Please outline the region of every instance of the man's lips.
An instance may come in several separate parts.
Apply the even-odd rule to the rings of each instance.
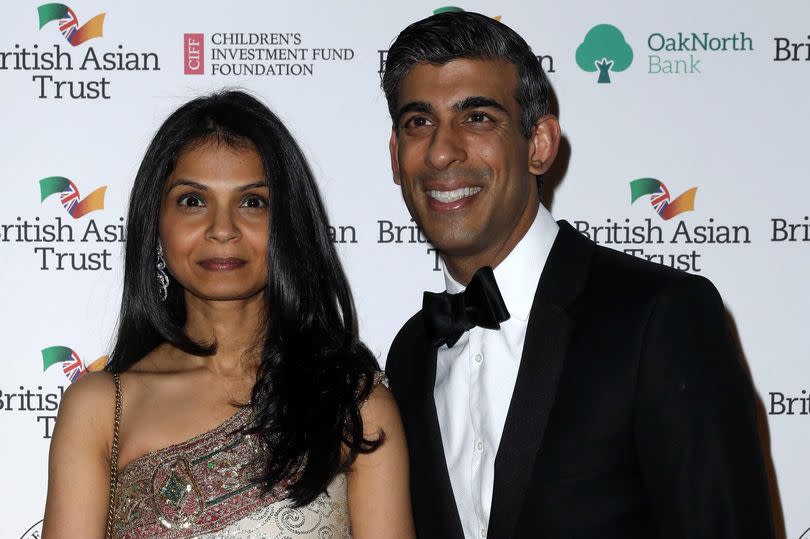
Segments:
[[[451,203],[463,198],[470,197],[476,194],[482,190],[482,187],[462,187],[451,190],[428,190],[427,193],[430,198],[445,203]]]
[[[476,195],[482,191],[482,187],[476,186],[467,186],[465,187],[459,187],[451,190],[445,189],[431,189],[426,191],[430,205],[433,209],[442,211],[455,210],[472,203]]]
[[[246,264],[245,260],[238,258],[233,258],[230,257],[226,258],[210,258],[199,261],[198,264],[205,269],[212,271],[226,271],[240,268]]]

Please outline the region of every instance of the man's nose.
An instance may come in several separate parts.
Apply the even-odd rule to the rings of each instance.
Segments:
[[[429,166],[439,170],[444,169],[456,162],[463,162],[467,157],[462,138],[456,127],[450,123],[444,123],[436,127],[429,147],[425,157],[425,163]]]

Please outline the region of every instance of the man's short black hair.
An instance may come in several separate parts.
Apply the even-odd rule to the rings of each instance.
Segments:
[[[521,109],[521,126],[524,136],[529,137],[537,120],[549,112],[549,83],[538,59],[524,39],[509,27],[489,17],[474,12],[443,12],[411,24],[400,33],[388,51],[381,85],[386,97],[390,114],[395,128],[397,124],[397,104],[400,84],[413,65],[422,62],[438,65],[442,65],[456,59],[480,59],[508,61],[516,67],[518,78],[516,99]]]

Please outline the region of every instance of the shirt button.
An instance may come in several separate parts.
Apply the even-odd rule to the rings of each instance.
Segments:
[[[483,451],[483,443],[482,441],[478,441],[475,447],[478,452]]]
[[[481,536],[482,538],[486,538],[487,532],[486,528],[482,528],[481,531]]]
[[[483,359],[483,358],[482,354],[478,353],[474,355],[474,361],[479,364],[482,363]]]

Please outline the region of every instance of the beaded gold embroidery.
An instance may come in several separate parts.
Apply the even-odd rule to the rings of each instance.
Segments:
[[[130,463],[120,472],[116,492],[113,528],[113,537],[124,539],[190,537],[219,529],[248,515],[259,507],[277,501],[270,495],[263,498],[258,478],[261,474],[262,446],[253,434],[245,434],[242,430],[250,418],[250,409],[244,408],[218,427],[193,439],[148,454]]]
[[[345,474],[339,474],[322,494],[305,507],[293,507],[291,501],[286,499],[283,485],[265,496],[259,478],[267,455],[265,446],[257,435],[243,432],[251,417],[249,408],[243,408],[218,427],[189,440],[148,454],[131,462],[118,473],[113,511],[112,537],[116,539],[160,539],[289,538],[346,539],[351,537],[347,495],[347,480]],[[387,384],[383,374],[377,372],[373,382]]]

